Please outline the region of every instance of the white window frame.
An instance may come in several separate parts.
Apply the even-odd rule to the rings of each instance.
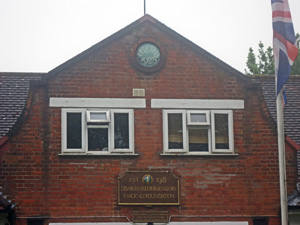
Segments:
[[[106,123],[110,122],[110,112],[108,110],[104,111],[86,110],[88,111],[86,111],[87,119],[88,124],[89,122],[92,123]],[[91,113],[102,113],[104,114],[105,112],[106,116],[106,119],[104,120],[98,119],[100,120],[91,119]]]
[[[61,125],[62,135],[61,134],[62,151],[64,153],[81,153],[85,152],[86,140],[85,123],[85,110],[83,109],[62,109],[61,112],[61,117],[62,117],[61,121]],[[82,139],[81,141],[82,145],[81,149],[68,149],[67,146],[67,113],[81,113],[81,117],[82,129],[81,128],[82,135]]]
[[[82,154],[80,153],[102,155],[114,153],[125,154],[134,153],[134,109],[95,109],[63,108],[61,111],[61,116],[62,118],[61,123],[62,137],[61,141],[62,145],[62,154],[67,153],[75,153]],[[82,149],[67,149],[67,113],[81,113],[82,131]],[[128,113],[129,135],[129,149],[114,149],[114,113]],[[88,151],[88,128],[101,128],[103,127],[108,127],[108,151]],[[88,116],[87,116],[89,112],[110,112],[110,121],[106,124],[88,124]],[[89,121],[92,122],[97,122],[95,121]]]
[[[210,125],[201,125],[197,126],[191,125],[192,126],[187,126],[186,131],[187,129],[187,152],[192,155],[194,154],[197,155],[202,154],[200,155],[211,154],[211,147],[212,143],[211,138],[211,129]],[[195,129],[197,127],[206,127],[208,130],[208,151],[206,152],[193,152],[189,151],[189,130]]]
[[[232,153],[234,150],[233,130],[233,114],[232,110],[212,110],[211,113],[211,124],[212,142],[212,152],[221,153]],[[227,114],[228,116],[228,131],[229,145],[229,149],[216,149],[215,146],[215,138],[216,140],[215,133],[215,114]]]
[[[108,154],[110,152],[110,148],[111,138],[110,131],[111,129],[109,124],[91,124],[93,125],[87,124],[86,129],[86,143],[85,150],[86,148],[86,153],[93,154]],[[94,151],[88,150],[88,129],[93,129],[96,128],[107,128],[108,130],[108,147],[107,151]]]
[[[186,135],[187,130],[183,128],[187,127],[186,126],[186,110],[163,110],[163,140],[164,150],[165,152],[176,153],[180,153],[187,152],[187,145],[186,147],[187,141],[187,133]],[[183,144],[183,149],[169,149],[168,147],[169,143],[168,128],[168,115],[171,114],[179,114],[181,113],[182,115],[182,120]]]
[[[209,111],[195,110],[191,110],[187,111],[187,125],[210,125]],[[191,119],[191,114],[205,114],[206,118],[206,122],[192,122]]]
[[[115,152],[126,153],[134,152],[134,111],[131,109],[111,109],[111,117],[112,115],[111,122],[111,126],[112,128],[110,132],[111,142],[110,141],[111,145],[110,146],[111,152]],[[115,121],[114,119],[115,113],[128,113],[129,135],[129,149],[117,149],[115,148],[114,137],[114,125]]]
[[[185,110],[163,109],[163,149],[164,153],[171,153],[169,154],[178,153],[183,153],[191,155],[210,155],[215,153],[232,154],[234,153],[233,126],[233,110],[212,110],[208,111],[192,110]],[[208,127],[208,152],[189,152],[189,129],[193,129],[196,124],[192,125],[187,124],[189,119],[188,114],[196,112],[194,113],[201,112],[201,113],[206,112],[208,116],[210,113],[210,117],[207,118],[208,124],[197,124],[198,127],[205,126],[203,127]],[[183,137],[183,149],[169,149],[168,146],[169,142],[168,131],[168,114],[177,114],[182,113]],[[214,115],[216,114],[228,114],[228,125],[229,145],[229,149],[215,149],[215,122]]]

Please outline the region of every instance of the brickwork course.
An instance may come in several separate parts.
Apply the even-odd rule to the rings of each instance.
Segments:
[[[30,94],[25,106],[26,113],[18,130],[1,151],[0,182],[16,204],[15,210],[19,224],[26,224],[28,219],[42,219],[45,223],[56,222],[121,222],[132,221],[133,211],[168,211],[171,221],[247,221],[251,225],[253,218],[266,217],[272,225],[280,225],[279,173],[276,126],[265,102],[261,86],[212,55],[150,16],[146,15],[133,23],[44,75],[40,81],[31,82]],[[102,156],[62,155],[61,107],[49,107],[49,99],[54,97],[75,98],[133,98],[132,93],[133,88],[145,89],[146,108],[134,109],[134,129],[135,155]],[[198,156],[186,155],[163,155],[163,128],[162,109],[151,109],[151,99],[193,99],[244,100],[244,109],[233,109],[234,155],[219,155]],[[180,179],[180,206],[121,206],[117,204],[117,178],[129,171],[149,171],[149,170],[170,172]],[[157,71],[144,72],[135,66],[133,55],[137,46],[145,41],[155,43],[161,46],[163,63]],[[295,174],[291,173],[289,179],[294,179]]]

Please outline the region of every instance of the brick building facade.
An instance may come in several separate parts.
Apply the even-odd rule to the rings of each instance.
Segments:
[[[166,216],[170,224],[181,224],[213,222],[217,225],[233,224],[240,225],[271,224],[280,225],[280,207],[277,138],[274,122],[269,113],[260,86],[250,79],[150,16],[146,15],[133,23],[46,74],[40,79],[32,82],[22,124],[5,145],[5,149],[1,151],[1,184],[16,204],[17,224],[51,224],[96,222],[100,224],[161,222],[159,212]],[[132,173],[139,177],[135,182],[142,182],[142,186],[127,184],[126,188],[118,187],[118,181],[122,181]],[[180,185],[174,187],[154,184],[164,178],[175,177]],[[170,203],[173,194],[168,191],[176,188],[178,200],[177,204]],[[138,221],[139,213],[149,213],[146,221]],[[145,187],[150,194],[141,191]],[[157,177],[158,172],[165,176]]]

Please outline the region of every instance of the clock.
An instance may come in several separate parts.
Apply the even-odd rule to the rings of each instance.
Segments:
[[[155,44],[148,42],[144,43],[141,43],[143,44],[139,45],[136,51],[136,59],[139,64],[144,67],[149,68],[155,67],[160,61],[160,58],[161,54],[159,49]]]
[[[129,62],[137,72],[137,76],[142,79],[155,79],[161,73],[157,73],[165,66],[168,53],[166,44],[161,42],[155,38],[151,37],[144,37],[133,43],[128,49]]]

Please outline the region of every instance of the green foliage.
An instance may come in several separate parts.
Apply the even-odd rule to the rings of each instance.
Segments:
[[[275,74],[275,66],[273,53],[273,49],[269,46],[266,51],[266,57],[267,57],[266,59],[267,63],[265,65],[264,69],[263,74]]]
[[[258,62],[257,64],[256,60],[256,56],[251,46],[249,50],[246,64],[248,69],[245,70],[245,74],[248,75],[255,75],[259,74],[268,75],[274,75],[275,73],[273,50],[270,46],[265,50],[264,45],[261,41],[258,46],[258,56],[257,54]],[[292,67],[291,74],[296,75],[300,75],[300,34],[298,33],[297,32],[296,36],[298,48],[299,49],[298,56],[294,63]]]
[[[250,46],[248,56],[246,64],[250,72],[250,74],[258,74],[259,73],[259,69],[257,64],[256,61],[256,57],[254,53],[252,48]],[[249,74],[247,71],[246,70],[246,74]]]
[[[300,35],[298,32],[296,35],[298,50],[298,55],[295,61],[294,62],[294,63],[291,70],[291,74],[296,75],[300,75]]]

